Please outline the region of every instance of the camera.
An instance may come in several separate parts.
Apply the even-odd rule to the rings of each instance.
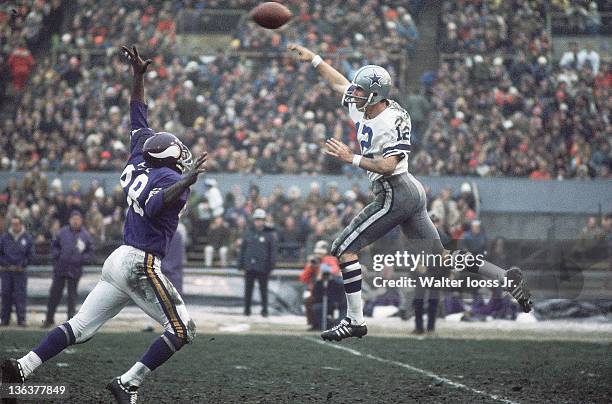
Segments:
[[[321,261],[321,259],[319,257],[312,255],[309,258],[309,264],[314,265],[319,265]]]
[[[321,273],[322,279],[327,280],[329,279],[332,271],[332,267],[331,266],[327,264],[323,264],[320,269]]]

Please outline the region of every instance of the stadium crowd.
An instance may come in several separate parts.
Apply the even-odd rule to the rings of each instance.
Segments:
[[[279,47],[284,48],[289,42],[302,41],[304,46],[313,47],[321,45],[321,51],[327,53],[351,53],[355,51],[365,51],[375,43],[375,47],[384,47],[387,52],[399,52],[403,50],[412,50],[420,37],[413,14],[422,8],[421,1],[411,1],[408,7],[405,2],[382,2],[377,0],[359,1],[345,1],[337,0],[326,2],[310,1],[293,1],[296,10],[295,19],[290,29],[277,31],[264,31],[257,29],[255,24],[251,22],[240,26],[232,46],[247,49],[275,50]],[[369,22],[364,24],[363,15],[369,15]]]
[[[259,207],[267,213],[266,226],[277,233],[280,262],[300,262],[311,252],[317,240],[325,240],[330,243],[339,232],[369,200],[357,187],[340,194],[337,184],[333,182],[324,187],[316,180],[311,183],[309,191],[304,195],[296,185],[285,188],[278,186],[268,195],[263,195],[255,184],[249,190],[235,187],[223,195],[212,177],[205,181],[205,192],[192,192],[187,210],[182,220],[187,230],[187,244],[207,246],[211,257],[207,265],[232,262],[237,257],[242,236],[249,225],[252,213]],[[39,262],[49,253],[51,243],[61,227],[67,225],[72,214],[79,212],[83,217],[83,225],[91,237],[99,259],[122,242],[124,211],[127,207],[123,192],[118,186],[108,194],[96,179],[85,187],[77,179],[65,184],[58,178],[50,180],[44,172],[34,169],[18,181],[13,177],[0,193],[0,233],[4,232],[12,217],[21,217],[32,239]],[[469,224],[477,218],[470,186],[466,182],[455,195],[451,189],[447,189],[430,199],[430,211],[443,225],[447,233],[454,239],[461,239]],[[202,254],[195,258],[197,263],[205,264],[206,249],[193,249]],[[398,234],[389,234],[389,240],[396,239]]]
[[[533,179],[610,177],[611,152],[610,93],[612,74],[609,62],[601,62],[599,53],[588,45],[583,49],[571,49],[569,57],[562,57],[561,63],[549,60],[550,40],[545,32],[544,1],[486,2],[468,0],[460,2],[445,2],[442,20],[441,50],[446,55],[437,72],[423,80],[432,106],[428,130],[420,140],[422,145],[410,160],[415,172],[439,175],[527,176]]]
[[[222,51],[211,57],[178,57],[172,52],[176,41],[176,7],[204,7],[208,2],[144,2],[135,1],[113,2],[107,7],[93,7],[94,0],[80,0],[69,21],[62,25],[59,13],[66,5],[58,0],[48,3],[22,1],[15,16],[6,8],[0,15],[1,69],[12,71],[3,77],[5,119],[0,125],[0,167],[4,170],[24,170],[36,166],[43,170],[120,170],[126,156],[128,82],[127,65],[115,49],[118,43],[140,43],[144,54],[153,54],[155,63],[147,78],[152,127],[176,132],[196,153],[204,147],[212,153],[211,172],[289,173],[340,173],[345,169],[319,152],[323,138],[335,136],[356,146],[352,125],[331,90],[318,81],[309,66],[280,58],[241,58]],[[453,2],[444,2],[440,51],[451,54],[433,74],[424,75],[422,95],[393,94],[415,114],[414,148],[411,163],[413,173],[434,175],[527,176],[535,179],[610,177],[610,151],[609,94],[612,77],[608,63],[577,63],[562,67],[548,58],[549,40],[543,27],[542,1],[518,1],[516,10],[506,2],[489,3],[467,0],[459,7]],[[369,0],[366,4],[377,17],[362,34],[364,54],[358,61],[340,50],[361,46],[361,36],[349,36],[351,24],[328,24],[336,13],[306,1],[295,10],[300,29],[269,35],[275,47],[294,39],[323,52],[335,52],[331,61],[350,77],[360,64],[374,62],[387,66],[394,77],[399,73],[388,56],[390,45],[382,39],[396,37],[388,31],[396,28],[400,48],[413,40],[401,33],[410,14],[404,7]],[[261,30],[249,28],[236,32],[237,48],[259,49],[270,45]],[[360,2],[348,3],[344,18],[353,20]],[[36,54],[50,37],[53,52]],[[235,6],[246,8],[252,3],[237,1]],[[331,34],[344,40],[328,41]],[[330,42],[340,45],[329,49]]]

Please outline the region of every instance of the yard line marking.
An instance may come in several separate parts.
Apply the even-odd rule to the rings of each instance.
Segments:
[[[395,365],[412,371],[431,378],[437,381],[448,385],[457,388],[481,395],[487,396],[491,399],[506,404],[519,404],[519,403],[508,399],[473,388],[438,375],[432,372],[401,362],[386,359],[370,354],[365,354],[356,350],[309,337],[302,337],[305,339],[318,344],[347,352],[355,356],[358,356],[370,359],[383,363]]]

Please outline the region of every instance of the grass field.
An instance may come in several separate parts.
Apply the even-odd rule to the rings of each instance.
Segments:
[[[304,336],[215,334],[198,336],[193,345],[187,346],[147,379],[141,390],[141,403],[294,402],[353,402],[364,403],[457,402],[610,402],[612,395],[612,347],[605,343],[534,341],[390,338],[372,337],[339,343],[321,343],[314,335]],[[129,368],[156,336],[150,333],[101,333],[88,343],[71,347],[38,370],[28,382],[33,383],[61,383],[69,385],[70,398],[62,403],[110,402],[110,396],[104,388],[108,380]],[[21,331],[1,331],[0,336],[0,357],[15,357],[27,352],[42,336],[43,332]]]

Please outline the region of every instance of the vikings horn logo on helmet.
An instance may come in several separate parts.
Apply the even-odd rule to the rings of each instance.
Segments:
[[[155,167],[160,167],[165,166],[173,169],[181,173],[187,170],[190,166],[192,162],[192,155],[188,148],[174,135],[168,132],[159,132],[145,141],[143,148],[143,153],[145,161]]]

